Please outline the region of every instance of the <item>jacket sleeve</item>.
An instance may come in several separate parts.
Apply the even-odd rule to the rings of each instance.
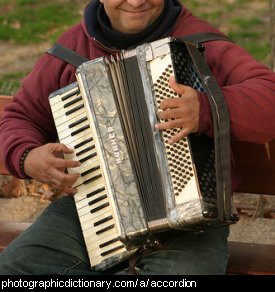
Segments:
[[[49,142],[55,142],[57,138],[56,132],[48,100],[48,95],[59,87],[59,82],[62,70],[62,61],[58,60],[48,55],[44,55],[36,64],[32,71],[23,81],[20,91],[15,95],[11,104],[7,106],[2,116],[0,124],[0,139],[1,151],[7,168],[12,175],[20,178],[24,178],[19,166],[21,157],[25,150],[37,147]]]
[[[257,143],[265,143],[275,138],[275,74],[269,69],[255,60],[243,49],[237,45],[228,42],[220,41],[215,41],[205,44],[206,50],[206,60],[211,70],[223,92],[228,108],[230,116],[231,136],[233,140],[247,141]],[[200,121],[199,134],[204,133],[213,138],[213,123],[212,123],[210,106],[205,94],[200,94],[201,107],[200,110]]]

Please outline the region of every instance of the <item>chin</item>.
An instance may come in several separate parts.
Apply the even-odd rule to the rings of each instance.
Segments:
[[[129,34],[134,34],[139,33],[145,30],[146,30],[146,28],[150,25],[144,25],[144,22],[143,25],[137,26],[128,26],[127,28],[123,29],[123,32]]]

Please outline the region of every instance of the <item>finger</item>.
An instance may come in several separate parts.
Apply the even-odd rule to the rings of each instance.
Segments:
[[[160,109],[164,110],[177,108],[179,107],[183,107],[185,106],[187,101],[189,101],[185,98],[188,96],[184,97],[174,98],[169,99],[165,99],[161,102],[160,107]]]
[[[60,143],[51,143],[53,144],[49,144],[50,150],[51,153],[56,152],[62,152],[66,154],[70,154],[74,152],[74,150],[68,147],[64,144]]]
[[[170,76],[169,80],[169,84],[172,89],[177,93],[180,95],[182,95],[189,91],[193,89],[192,87],[177,83],[174,76]]]
[[[69,187],[65,187],[64,189],[64,193],[65,191],[68,195],[72,195],[76,194],[77,190],[75,188]]]
[[[181,128],[183,124],[183,121],[181,119],[177,119],[172,121],[161,123],[159,123],[155,125],[155,128],[159,130],[163,130],[177,128]]]
[[[188,129],[181,129],[181,131],[177,134],[170,138],[168,141],[169,144],[173,144],[179,141],[190,134],[192,132]]]
[[[62,152],[66,154],[72,154],[74,151],[75,150],[68,147],[64,144],[61,144],[62,148],[61,149]]]
[[[56,184],[57,185],[61,188],[70,187],[73,185],[80,175],[79,173],[69,174],[59,171],[55,169],[56,170],[52,171],[52,175],[51,182]]]
[[[184,110],[181,108],[174,108],[176,109],[171,109],[163,111],[159,113],[159,117],[161,120],[165,120],[178,118],[182,118],[184,114]]]
[[[80,165],[82,164],[78,161],[72,160],[65,160],[65,167],[68,168],[74,168],[82,166]]]
[[[61,185],[61,182],[54,178],[53,178],[49,180],[48,180],[47,184],[52,188],[55,189],[59,189],[57,190],[63,189]]]
[[[172,109],[175,108],[179,107],[179,105],[178,98],[174,98],[170,99],[164,99],[160,104],[159,108],[162,110]]]
[[[51,161],[51,165],[56,168],[61,168],[65,170],[65,169],[70,168],[75,168],[81,166],[81,163],[79,161],[73,160],[65,160],[67,159],[53,157]]]

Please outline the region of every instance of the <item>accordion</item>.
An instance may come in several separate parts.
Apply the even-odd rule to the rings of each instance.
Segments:
[[[120,262],[141,247],[154,243],[160,238],[177,235],[182,230],[200,231],[209,228],[233,223],[238,219],[232,204],[230,165],[229,115],[221,91],[206,64],[202,53],[191,43],[175,38],[166,38],[161,40],[145,44],[110,58],[104,57],[83,63],[76,70],[77,82],[53,92],[49,97],[51,108],[60,142],[74,149],[74,153],[64,157],[82,162],[79,168],[67,169],[71,173],[76,172],[81,174],[74,185],[77,190],[74,198],[91,265],[95,270],[104,270]],[[166,98],[175,98],[180,97],[169,87],[169,78],[172,74],[176,77],[177,82],[194,88],[206,94],[211,106],[215,135],[214,139],[201,135],[192,134],[171,145],[167,141],[180,130],[178,129],[159,131],[154,128],[158,120],[159,103]]]

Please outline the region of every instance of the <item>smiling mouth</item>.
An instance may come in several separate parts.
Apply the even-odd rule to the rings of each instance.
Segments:
[[[146,13],[150,10],[148,9],[143,10],[131,11],[122,9],[123,12],[133,15],[138,15]]]

